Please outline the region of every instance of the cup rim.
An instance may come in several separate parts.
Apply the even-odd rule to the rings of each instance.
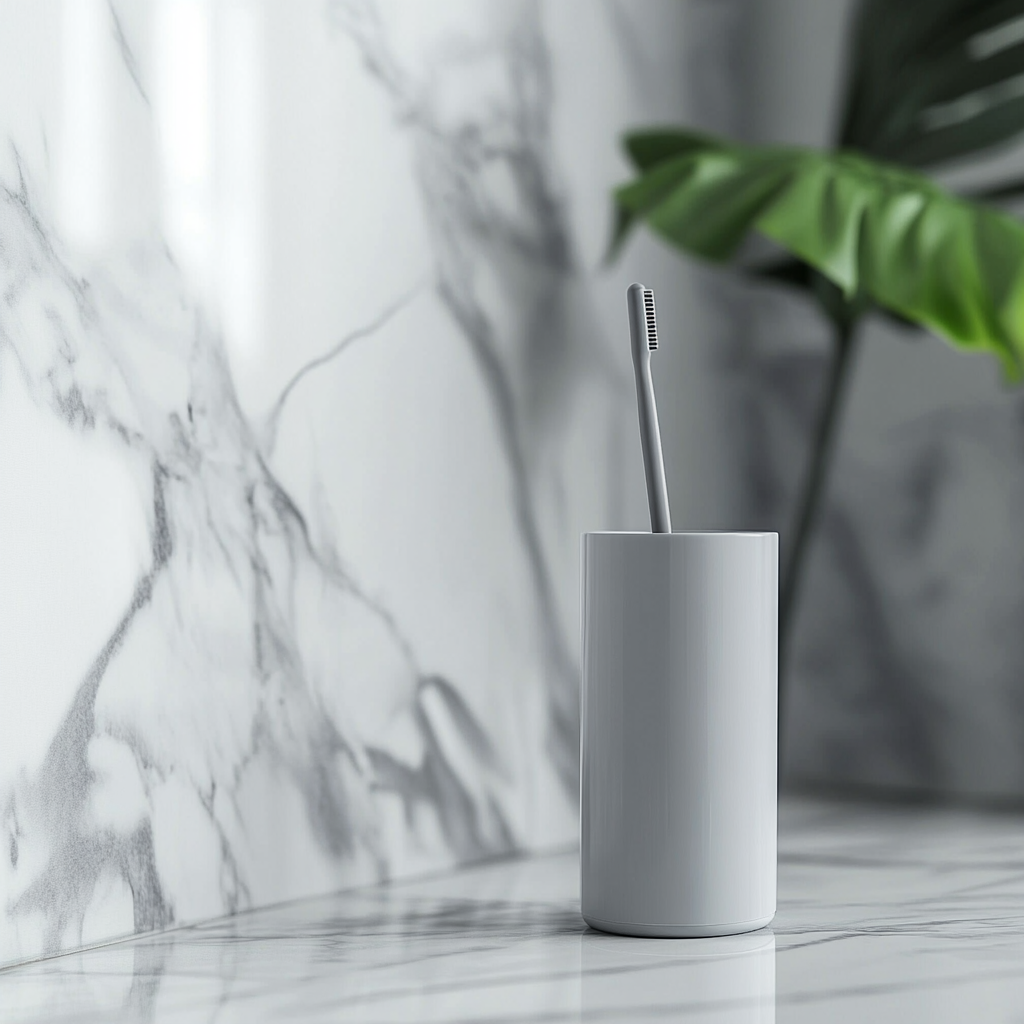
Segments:
[[[724,530],[696,530],[692,531],[673,531],[669,533],[655,533],[648,531],[586,531],[582,532],[583,537],[666,537],[701,537],[705,536],[718,537],[778,537],[778,531],[746,531]]]

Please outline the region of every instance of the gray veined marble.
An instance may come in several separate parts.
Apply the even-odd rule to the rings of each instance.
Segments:
[[[620,126],[634,118],[612,16],[596,11],[580,52],[571,10],[532,3],[449,5],[178,0],[5,4],[3,10],[0,190],[0,676],[0,961],[16,960],[318,892],[571,839],[576,827],[578,532],[625,521],[622,453],[631,423],[625,353],[613,354],[587,269],[601,252],[606,224],[582,220],[567,200],[573,175],[600,196],[619,173],[613,146]],[[575,116],[560,86],[578,66],[609,110],[584,128],[601,161],[564,161],[552,121]]]
[[[789,800],[780,809],[780,910],[770,930],[722,939],[672,940],[627,939],[588,931],[579,917],[577,857],[572,853],[495,863],[445,876],[373,887],[256,911],[0,972],[0,1014],[10,1023],[119,1021],[158,1024],[205,1019],[224,1021],[517,1022],[684,1020],[746,1024],[864,1021],[1018,1021],[1024,1001],[1024,857],[1024,825],[1019,816]]]

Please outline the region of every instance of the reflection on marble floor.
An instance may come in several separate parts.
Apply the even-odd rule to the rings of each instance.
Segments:
[[[772,929],[722,940],[629,940],[587,931],[578,915],[576,854],[499,862],[454,874],[293,903],[0,972],[0,1016],[5,1022],[194,1021],[540,1021],[678,1019],[732,1022],[1019,1020],[1024,988],[1024,817],[892,806],[878,808],[802,800],[784,804],[780,821],[780,910]]]

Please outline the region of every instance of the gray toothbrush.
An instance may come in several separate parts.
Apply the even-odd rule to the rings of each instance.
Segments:
[[[652,529],[652,533],[671,533],[671,521],[662,450],[650,361],[652,351],[657,349],[658,343],[653,291],[635,282],[626,289],[632,354],[635,376],[641,441]]]

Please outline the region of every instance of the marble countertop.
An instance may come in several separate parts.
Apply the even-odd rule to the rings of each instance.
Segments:
[[[668,940],[625,939],[589,931],[578,915],[577,858],[575,852],[486,864],[456,874],[349,892],[141,938],[0,971],[0,1020],[13,1022],[362,1021],[604,1022],[667,1019],[725,1022],[810,1021],[1024,1021],[1024,815],[888,805],[880,806],[801,799],[784,802],[780,814],[779,912],[771,929],[726,939]]]

